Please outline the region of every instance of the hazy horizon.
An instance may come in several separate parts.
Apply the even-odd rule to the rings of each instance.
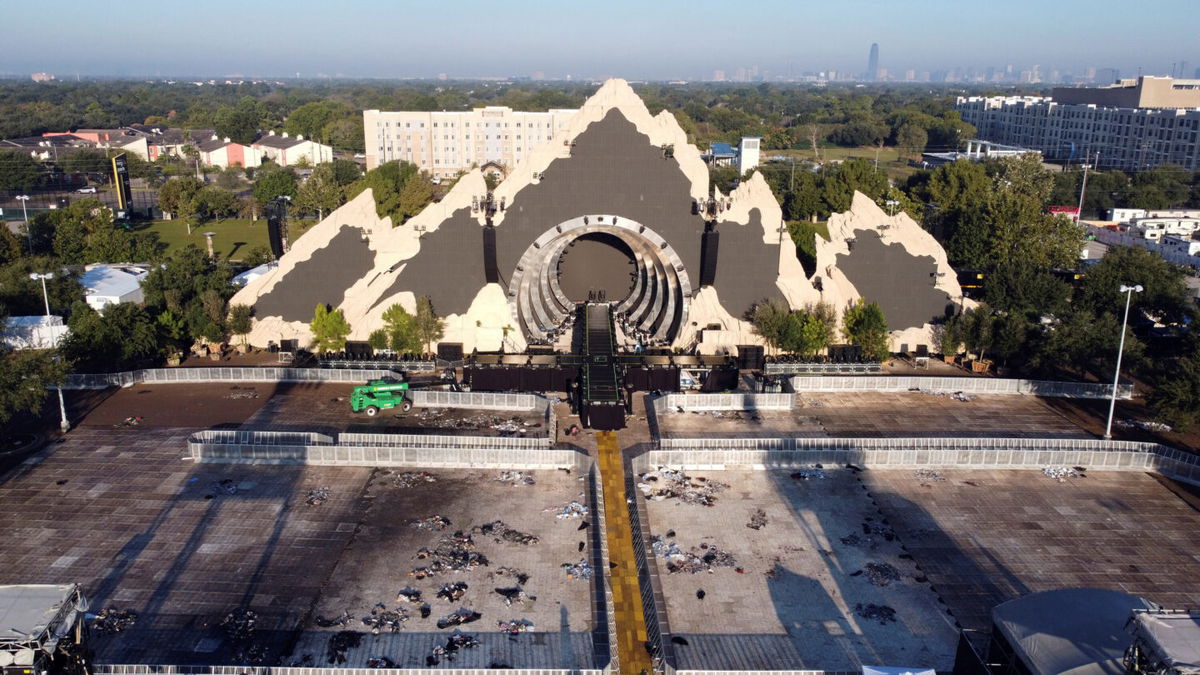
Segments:
[[[9,76],[46,71],[60,77],[144,77],[345,78],[428,79],[444,74],[451,79],[544,75],[546,79],[617,77],[635,80],[707,80],[719,69],[731,80],[739,68],[773,79],[829,70],[855,74],[865,71],[871,42],[880,44],[880,66],[896,76],[906,72],[1013,67],[1016,72],[1038,65],[1045,79],[1054,71],[1081,73],[1088,67],[1120,69],[1122,75],[1167,74],[1187,61],[1186,78],[1200,65],[1200,22],[1190,1],[1160,0],[1145,6],[1078,0],[1035,3],[1027,0],[972,6],[941,0],[916,0],[906,3],[854,0],[815,4],[769,0],[732,5],[704,0],[637,3],[624,0],[575,8],[524,0],[411,5],[371,0],[324,3],[308,0],[247,2],[212,0],[199,9],[142,0],[127,0],[116,11],[76,0],[55,4],[55,10],[72,18],[44,29],[43,5],[4,3],[0,17],[8,27],[28,26],[29,30],[10,30],[0,72]]]

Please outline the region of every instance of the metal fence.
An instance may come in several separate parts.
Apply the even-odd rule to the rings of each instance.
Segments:
[[[835,375],[870,374],[878,374],[882,372],[882,364],[878,363],[775,363],[765,363],[764,370],[765,374]]]
[[[410,392],[415,407],[466,408],[488,410],[543,410],[549,404],[546,398],[531,394],[439,391],[435,390],[414,390]]]
[[[1111,385],[1090,383],[1063,382],[977,377],[933,377],[903,376],[809,377],[797,376],[790,379],[794,392],[825,392],[858,391],[895,392],[922,390],[947,393],[962,392],[968,394],[1025,394],[1050,397],[1090,398],[1109,398],[1112,390]],[[1133,384],[1121,384],[1117,390],[1118,398],[1125,399],[1133,398]]]
[[[393,361],[389,360],[378,360],[360,361],[336,359],[321,359],[319,367],[323,369],[346,370],[368,370],[372,369],[411,372],[428,372],[436,370],[437,365],[434,361],[412,360]]]
[[[105,374],[72,374],[67,376],[65,389],[98,389],[114,386],[121,387],[140,382],[149,384],[172,383],[284,382],[319,382],[362,383],[368,380],[386,377],[395,377],[399,374],[390,370],[341,370],[306,368],[263,367],[214,367],[210,368],[180,368],[146,369]]]
[[[400,669],[325,667],[233,666],[127,665],[96,663],[91,669],[94,675],[428,675],[432,671],[428,668]],[[602,675],[604,671],[592,669],[465,669],[439,668],[434,671],[439,675]]]
[[[788,468],[822,464],[836,466],[852,464],[868,468],[925,468],[1038,469],[1050,466],[1084,466],[1090,470],[1155,471],[1163,475],[1195,483],[1200,481],[1200,456],[1153,443],[1079,439],[965,438],[747,438],[743,439],[663,439],[658,447],[633,459],[635,472],[641,473],[658,466],[670,466],[688,469],[764,468]]]

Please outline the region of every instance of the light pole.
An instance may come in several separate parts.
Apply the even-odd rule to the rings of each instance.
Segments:
[[[30,227],[27,214],[26,202],[31,198],[27,195],[19,195],[14,197],[22,203],[23,218],[27,234],[29,251],[32,256],[32,240]]]
[[[49,317],[50,313],[46,280],[54,278],[54,273],[31,273],[29,276],[30,279],[41,281],[46,312],[46,316]],[[68,432],[71,428],[67,417],[64,398],[61,386],[56,387],[58,395],[61,416],[60,427],[63,433]]]
[[[1111,429],[1115,408],[1120,369],[1131,297],[1134,292],[1140,293],[1144,290],[1140,284],[1131,286],[1121,285],[1119,291],[1127,294],[1118,353],[1110,402],[1110,406],[1104,439],[1111,440]]]

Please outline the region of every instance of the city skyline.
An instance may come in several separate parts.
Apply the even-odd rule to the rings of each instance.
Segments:
[[[403,6],[372,0],[343,3],[336,8],[310,0],[247,4],[213,0],[202,14],[143,0],[131,0],[122,12],[86,14],[91,5],[71,0],[61,9],[88,20],[57,25],[52,39],[37,31],[15,31],[0,72],[11,77],[45,71],[63,79],[78,77],[305,77],[457,79],[522,76],[537,79],[594,79],[610,75],[636,80],[705,80],[722,70],[732,81],[740,68],[759,72],[745,81],[802,80],[806,74],[831,72],[868,80],[864,56],[872,43],[880,44],[880,80],[921,81],[920,73],[983,71],[1011,66],[1019,72],[1038,65],[1047,83],[1053,71],[1078,77],[1089,68],[1118,70],[1123,76],[1178,73],[1180,63],[1200,64],[1195,22],[1171,20],[1192,15],[1189,2],[1164,0],[1134,13],[1115,4],[1066,0],[1048,5],[1023,2],[965,8],[940,0],[909,3],[900,12],[894,4],[872,0],[802,5],[766,0],[748,5],[741,17],[722,17],[716,2],[639,4],[622,2],[552,11],[531,0],[516,0],[503,8],[471,2],[453,6]],[[43,11],[37,6],[5,4],[0,13],[7,25],[37,25]],[[1096,35],[1131,36],[1120,40],[1096,40]]]

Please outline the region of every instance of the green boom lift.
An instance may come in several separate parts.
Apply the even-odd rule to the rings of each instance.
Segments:
[[[354,387],[350,400],[351,409],[355,412],[365,412],[370,417],[377,415],[380,410],[400,407],[405,413],[412,409],[412,400],[406,395],[410,388],[410,382],[399,382],[392,380],[381,379],[368,382],[368,384]]]

